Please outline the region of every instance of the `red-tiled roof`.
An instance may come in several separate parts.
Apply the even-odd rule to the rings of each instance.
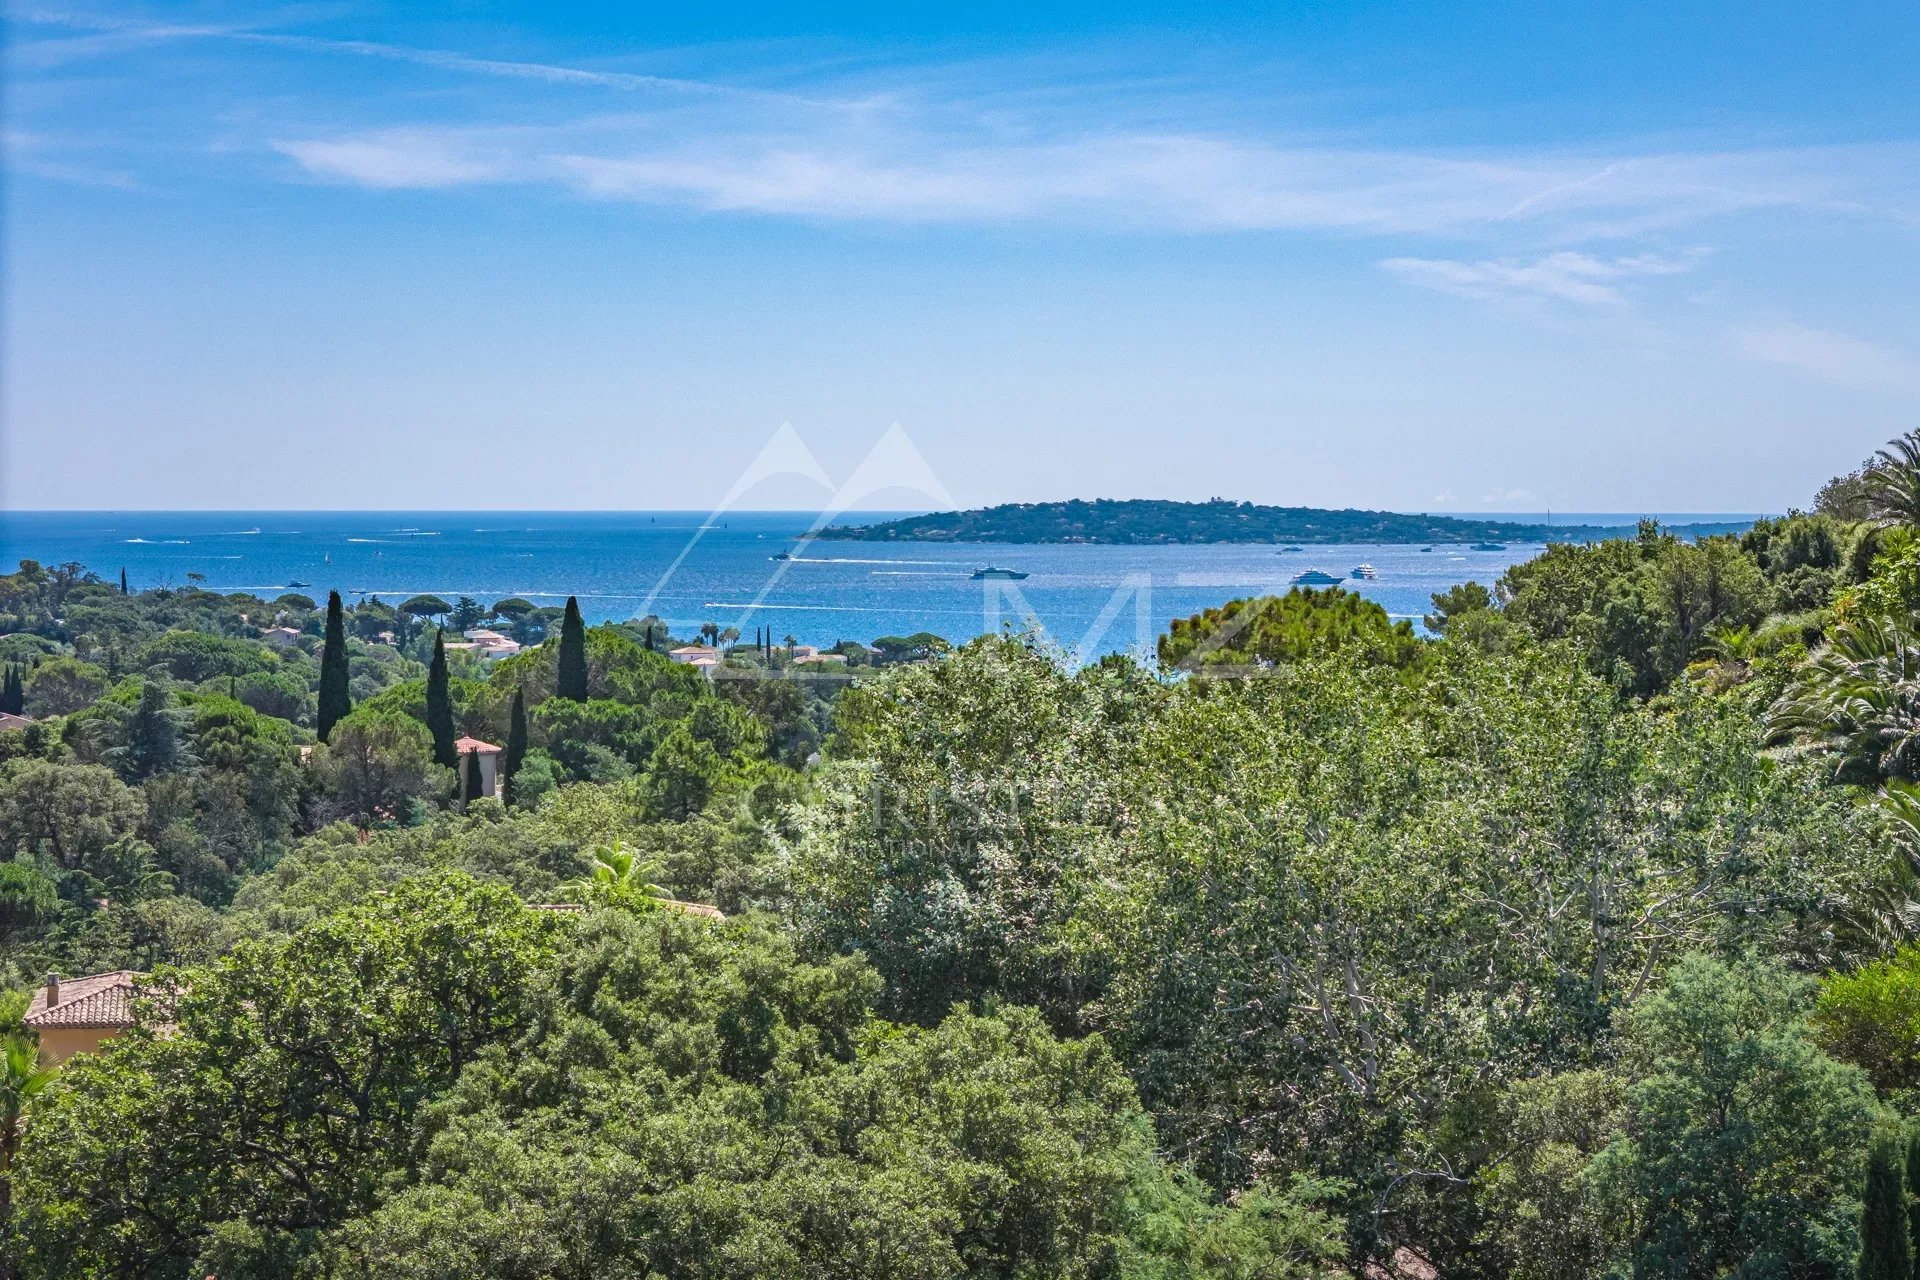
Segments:
[[[483,753],[496,753],[504,751],[502,747],[470,737],[460,737],[454,744],[456,751],[462,754],[472,751],[477,751]]]
[[[653,902],[660,907],[690,915],[725,921],[725,915],[720,909],[712,905],[662,898],[652,898]],[[590,909],[587,904],[575,903],[553,903],[549,904],[531,904],[529,909],[562,913],[582,913]]]
[[[124,1028],[133,1024],[132,1006],[138,973],[125,970],[59,981],[59,1002],[48,1007],[48,988],[44,983],[36,989],[23,1022],[28,1027]]]

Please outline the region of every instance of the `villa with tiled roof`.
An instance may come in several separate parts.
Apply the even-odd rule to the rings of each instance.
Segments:
[[[22,1023],[38,1034],[42,1054],[56,1064],[77,1053],[90,1052],[133,1025],[133,1005],[137,982],[144,974],[124,970],[70,979],[52,975],[35,992]]]

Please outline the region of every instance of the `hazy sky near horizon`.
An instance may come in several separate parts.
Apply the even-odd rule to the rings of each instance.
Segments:
[[[1920,13],[1912,3],[1532,3],[919,6],[379,5],[317,2],[10,6],[5,49],[0,501],[15,508],[685,508],[958,505],[1082,496],[1204,498],[1425,510],[1777,510],[1807,503],[1817,483],[1920,421]]]

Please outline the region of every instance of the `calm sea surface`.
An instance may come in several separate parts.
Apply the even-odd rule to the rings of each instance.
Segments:
[[[685,636],[708,620],[751,636],[759,626],[813,645],[926,630],[958,641],[1008,625],[1035,625],[1057,644],[1084,659],[1110,650],[1151,650],[1153,639],[1171,620],[1249,593],[1286,590],[1293,576],[1311,567],[1332,573],[1397,616],[1418,618],[1432,593],[1473,578],[1490,585],[1507,566],[1538,554],[1539,544],[1511,544],[1501,553],[1400,545],[1309,546],[1295,553],[1257,544],[1154,547],[974,544],[948,546],[813,542],[790,561],[777,561],[814,522],[803,512],[733,512],[711,523],[696,513],[188,513],[0,512],[0,567],[28,557],[50,564],[77,559],[109,579],[125,568],[133,587],[184,586],[195,572],[209,589],[274,594],[294,588],[321,599],[332,588],[349,600],[374,593],[391,603],[417,593],[473,597],[485,604],[513,595],[548,605],[575,593],[589,621],[623,620],[652,612]],[[972,581],[969,573],[987,563],[1027,572],[1021,581]],[[1560,513],[1564,523],[1631,524],[1636,517],[1609,513]],[[1378,579],[1358,582],[1348,576],[1362,562],[1375,566]],[[1669,515],[1667,523],[1752,517]],[[899,513],[860,513],[839,518],[853,524]]]

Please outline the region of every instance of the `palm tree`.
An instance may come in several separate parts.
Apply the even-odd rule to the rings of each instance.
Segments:
[[[666,890],[648,878],[662,871],[657,862],[641,860],[636,851],[622,842],[609,846],[597,846],[591,852],[594,864],[588,876],[560,886],[568,893],[604,905],[632,909],[650,909],[654,900],[665,896]]]
[[[1920,779],[1920,635],[1910,617],[1857,616],[1833,628],[1828,644],[1800,671],[1796,682],[1769,711],[1769,726],[1777,736],[1798,736],[1806,746],[1842,757],[1840,769],[1867,767],[1880,777]]]
[[[29,1117],[57,1076],[57,1067],[40,1065],[37,1045],[25,1033],[15,1032],[4,1038],[4,1061],[0,1063],[0,1223],[11,1213],[11,1169]]]
[[[1869,467],[1862,478],[1864,500],[1871,519],[1882,524],[1920,527],[1920,430],[1897,437],[1876,454],[1876,462]]]
[[[1751,627],[1722,625],[1707,632],[1703,649],[1707,655],[1724,662],[1740,662],[1752,658],[1757,650],[1757,637]]]
[[[717,623],[706,622],[701,625],[699,635],[710,645],[714,643],[718,636],[720,629]]]

